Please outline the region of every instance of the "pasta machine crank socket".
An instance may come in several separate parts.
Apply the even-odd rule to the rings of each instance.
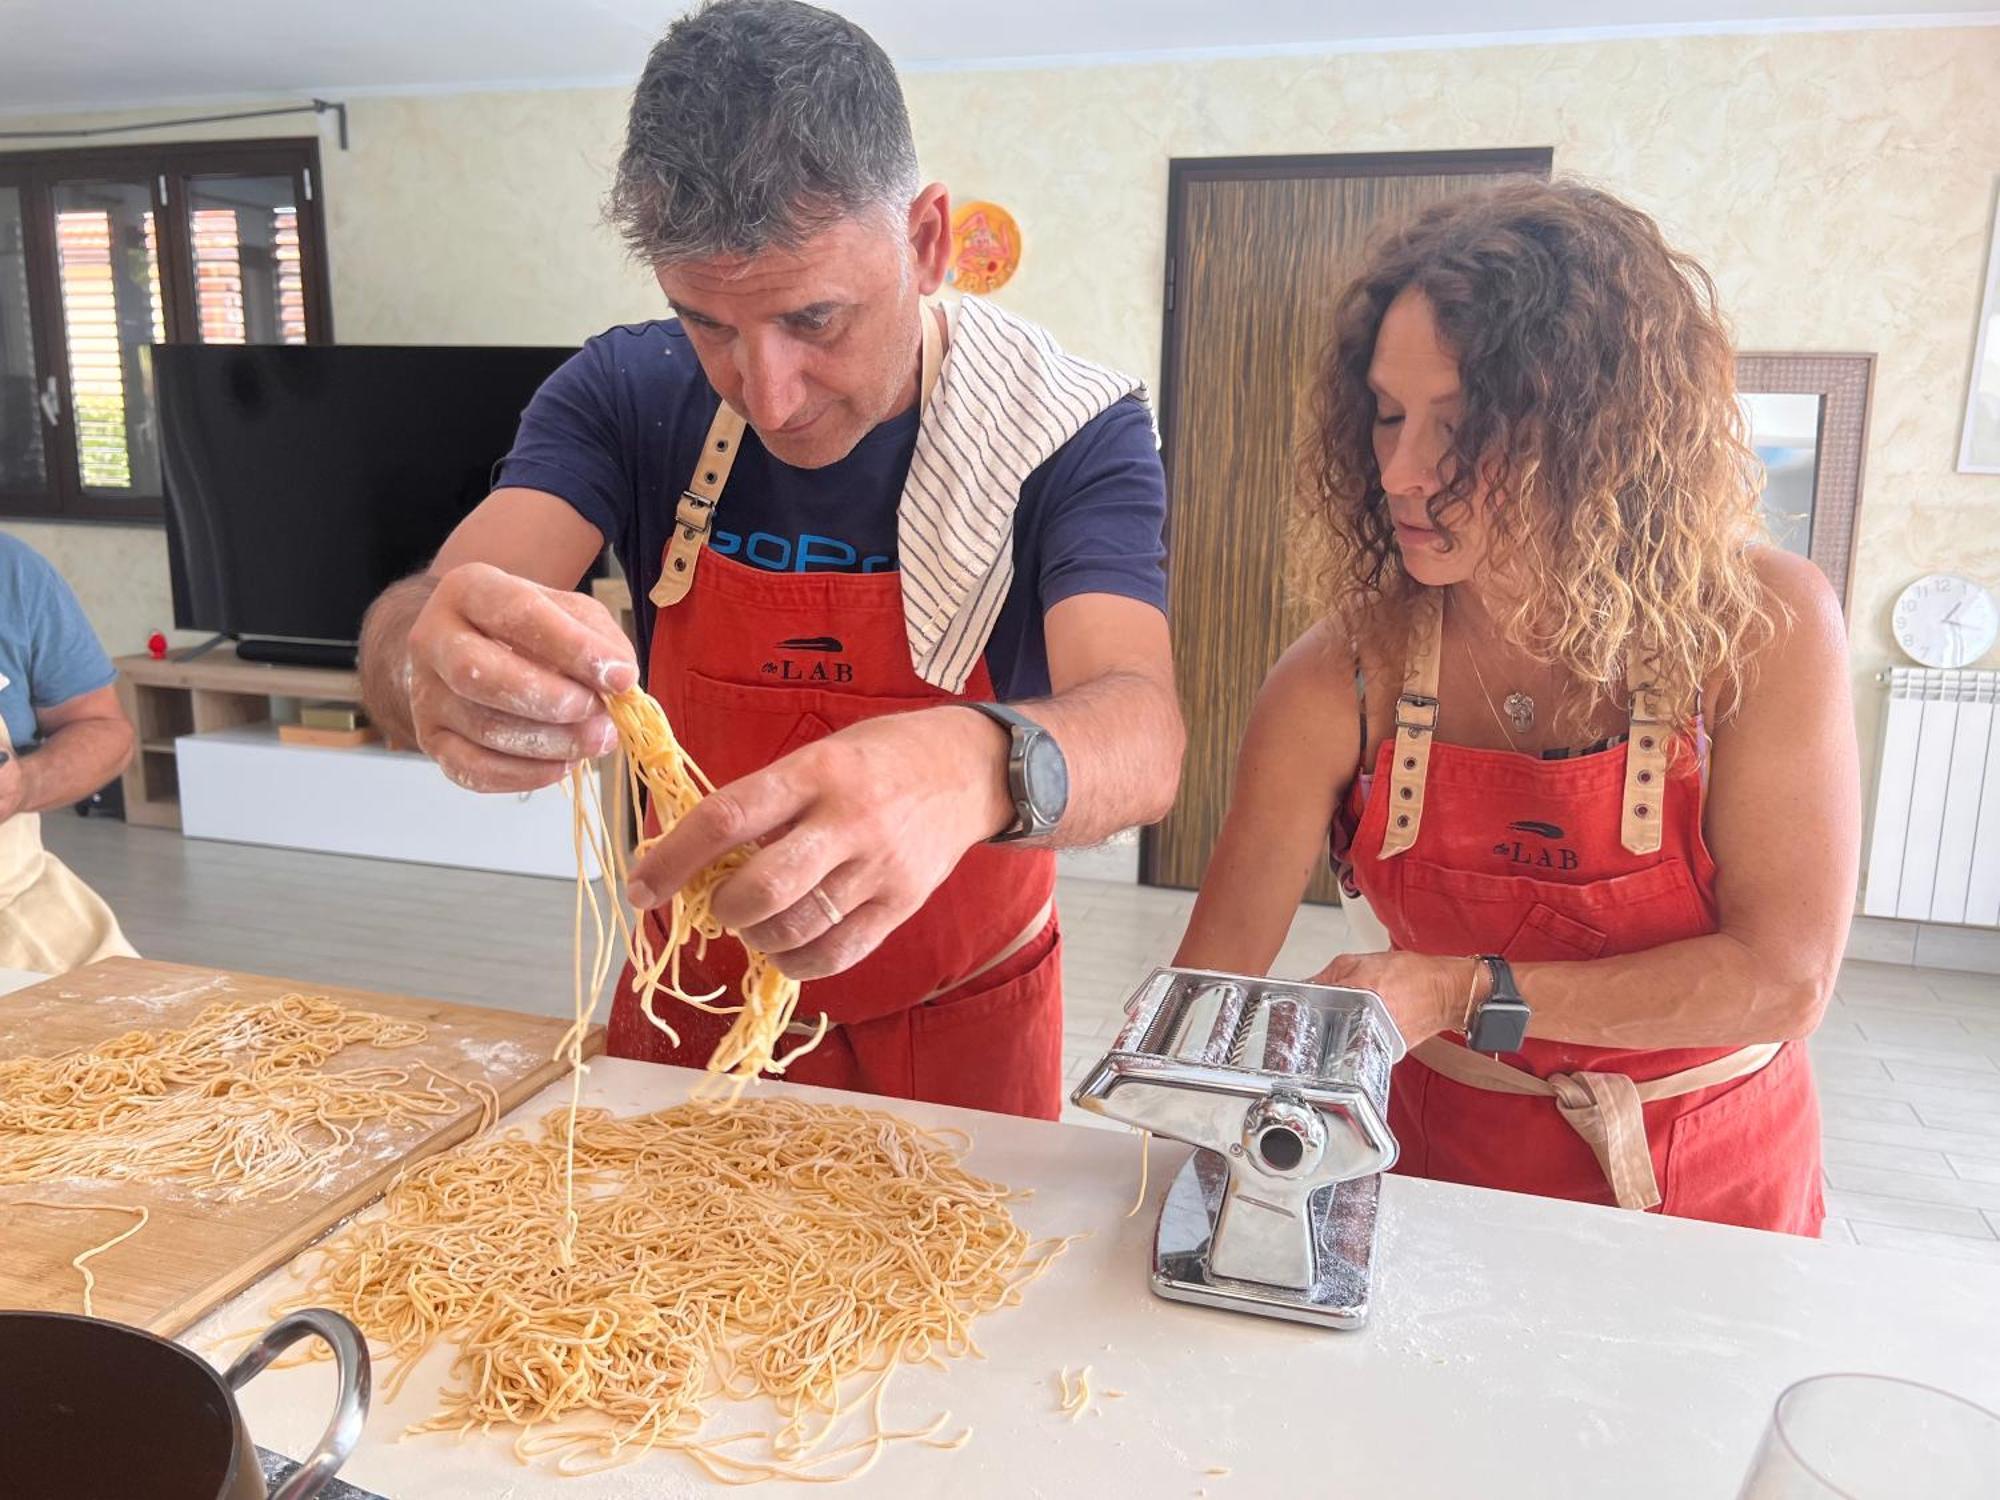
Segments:
[[[1379,997],[1370,991],[1164,967],[1154,972],[1126,1003],[1127,1023],[1073,1098],[1078,1106],[1196,1147],[1167,1193],[1156,1234],[1152,1287],[1162,1297],[1302,1322],[1352,1329],[1367,1319],[1381,1174],[1395,1163],[1398,1147],[1386,1124],[1390,1070],[1405,1054],[1403,1039]]]

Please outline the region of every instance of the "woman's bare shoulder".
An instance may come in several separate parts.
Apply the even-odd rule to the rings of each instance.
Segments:
[[[1774,547],[1760,547],[1752,555],[1752,562],[1775,628],[1759,665],[1767,669],[1846,657],[1847,627],[1842,607],[1829,580],[1812,561]]]
[[[1752,555],[1752,563],[1772,629],[1743,664],[1743,709],[1754,709],[1792,702],[1800,692],[1847,695],[1847,625],[1839,600],[1826,576],[1810,560],[1774,547],[1760,547]]]
[[[1300,704],[1339,704],[1352,715],[1358,666],[1356,648],[1344,630],[1324,619],[1312,625],[1291,643],[1266,676],[1262,696]]]

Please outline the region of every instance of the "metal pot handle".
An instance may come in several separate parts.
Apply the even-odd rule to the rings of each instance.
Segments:
[[[228,1367],[222,1379],[234,1391],[263,1371],[282,1351],[305,1336],[316,1334],[332,1347],[337,1364],[339,1388],[334,1414],[326,1430],[299,1469],[272,1492],[269,1500],[309,1500],[324,1487],[359,1442],[372,1388],[366,1342],[354,1324],[336,1311],[306,1307],[278,1321]]]

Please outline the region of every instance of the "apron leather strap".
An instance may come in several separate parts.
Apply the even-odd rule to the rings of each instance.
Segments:
[[[1662,804],[1666,790],[1668,726],[1660,712],[1658,696],[1651,682],[1654,674],[1650,658],[1634,654],[1628,677],[1630,709],[1620,842],[1630,854],[1655,854],[1661,849],[1663,838]]]
[[[713,513],[741,443],[746,422],[725,401],[720,404],[704,440],[702,456],[677,507],[675,526],[659,576],[648,597],[655,608],[667,608],[679,603],[692,587],[699,558],[710,537]]]
[[[1783,1043],[1754,1044],[1704,1064],[1657,1079],[1638,1081],[1619,1073],[1582,1072],[1553,1074],[1545,1080],[1439,1036],[1428,1039],[1410,1051],[1419,1062],[1453,1081],[1483,1091],[1552,1098],[1566,1123],[1591,1147],[1620,1208],[1646,1210],[1662,1201],[1653,1167],[1641,1107],[1645,1103],[1682,1096],[1750,1076],[1769,1064],[1782,1051]]]
[[[1042,932],[1054,914],[1055,900],[1052,895],[1016,936],[967,974],[919,998],[912,1007],[924,1004],[965,986],[995,969],[1016,955]],[[804,1023],[795,1020],[786,1027],[786,1035],[813,1036],[819,1029],[819,1023]],[[836,1029],[841,1023],[828,1021],[827,1030]]]
[[[1391,858],[1404,852],[1415,844],[1421,825],[1429,756],[1438,717],[1438,684],[1443,625],[1442,594],[1429,589],[1413,605],[1405,683],[1395,709],[1395,754],[1386,794],[1390,802],[1380,858]],[[1671,727],[1661,711],[1650,657],[1635,655],[1628,675],[1629,711],[1626,770],[1622,801],[1621,843],[1629,853],[1654,855],[1662,848],[1669,733]]]
[[[691,590],[700,556],[711,535],[713,514],[746,430],[744,420],[724,401],[718,408],[704,440],[702,456],[677,507],[675,527],[664,556],[660,576],[647,597],[656,608],[668,608],[680,603]],[[921,308],[920,409],[928,405],[941,369],[945,339],[943,306],[929,303]]]
[[[1415,843],[1420,829],[1428,762],[1438,718],[1438,688],[1442,635],[1442,594],[1429,589],[1413,604],[1405,685],[1395,705],[1395,750],[1387,792],[1389,806],[1380,857],[1387,858],[1403,853]]]

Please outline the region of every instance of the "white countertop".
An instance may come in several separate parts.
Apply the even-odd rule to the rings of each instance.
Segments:
[[[919,1426],[944,1408],[974,1433],[963,1451],[894,1447],[853,1493],[969,1497],[1348,1495],[1400,1500],[1618,1495],[1623,1500],[1734,1496],[1775,1396],[1795,1378],[1847,1368],[1913,1377],[2000,1409],[2000,1269],[1394,1177],[1385,1183],[1372,1324],[1358,1333],[1323,1330],[1157,1300],[1147,1287],[1157,1203],[1186,1148],[1156,1141],[1148,1207],[1124,1219],[1136,1182],[1137,1142],[1128,1135],[897,1102],[908,1118],[970,1130],[972,1169],[1035,1194],[1015,1214],[1036,1235],[1088,1232],[1015,1307],[986,1317],[976,1331],[988,1359],[902,1373],[891,1388],[890,1421]],[[566,1480],[516,1464],[508,1438],[396,1437],[430,1412],[449,1359],[436,1353],[393,1403],[377,1397],[363,1442],[341,1477],[397,1500],[608,1500],[710,1492],[691,1462],[668,1452],[602,1476]],[[331,1397],[329,1366],[267,1371],[241,1393],[245,1417],[257,1442],[298,1456],[316,1439]],[[629,1114],[680,1100],[696,1074],[600,1059],[587,1078],[586,1102]],[[297,1284],[284,1271],[192,1329],[184,1340],[221,1363]],[[1057,1375],[1090,1364],[1095,1388],[1127,1391],[1074,1424],[1058,1411]],[[534,1120],[564,1100],[558,1084],[511,1117]],[[761,1413],[724,1409],[716,1429],[761,1425]]]

